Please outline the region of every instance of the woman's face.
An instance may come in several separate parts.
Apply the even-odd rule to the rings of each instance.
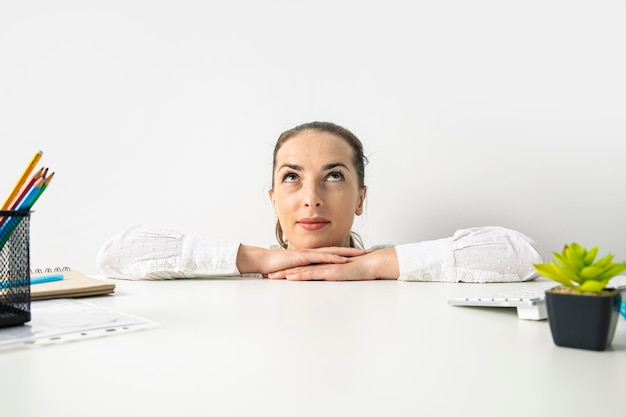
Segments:
[[[359,180],[352,159],[354,151],[344,139],[333,134],[311,130],[306,130],[287,140],[276,154],[273,189],[269,193],[283,231],[291,249],[307,249],[332,246],[349,246],[351,229],[355,215],[362,213],[366,189],[359,186]]]

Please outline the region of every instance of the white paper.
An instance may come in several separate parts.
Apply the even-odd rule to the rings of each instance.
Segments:
[[[51,299],[31,302],[31,321],[23,325],[0,328],[0,350],[15,348],[42,345],[120,334],[133,331],[157,327],[157,323],[142,318],[74,299]]]

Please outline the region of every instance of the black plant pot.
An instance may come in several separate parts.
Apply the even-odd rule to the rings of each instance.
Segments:
[[[620,312],[621,297],[620,290],[612,289],[610,293],[605,295],[591,295],[559,293],[552,289],[546,291],[546,304],[549,323],[554,343],[559,346],[601,351],[609,347],[613,339]]]

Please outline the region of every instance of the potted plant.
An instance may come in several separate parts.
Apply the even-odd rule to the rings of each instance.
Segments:
[[[546,291],[546,304],[549,324],[554,342],[557,346],[562,346],[601,351],[609,347],[613,338],[620,313],[621,290],[607,286],[610,279],[626,270],[626,263],[613,263],[613,255],[609,254],[597,261],[598,246],[588,250],[575,242],[565,246],[561,253],[553,252],[553,260],[549,263],[534,264],[534,268],[543,276],[562,284]]]

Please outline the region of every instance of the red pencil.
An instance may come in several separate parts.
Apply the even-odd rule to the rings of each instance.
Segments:
[[[37,180],[41,178],[45,178],[48,170],[48,168],[42,168],[32,176],[29,182],[22,190],[20,194],[14,201],[9,210],[15,210],[18,206],[20,202],[27,194],[33,186]]]

